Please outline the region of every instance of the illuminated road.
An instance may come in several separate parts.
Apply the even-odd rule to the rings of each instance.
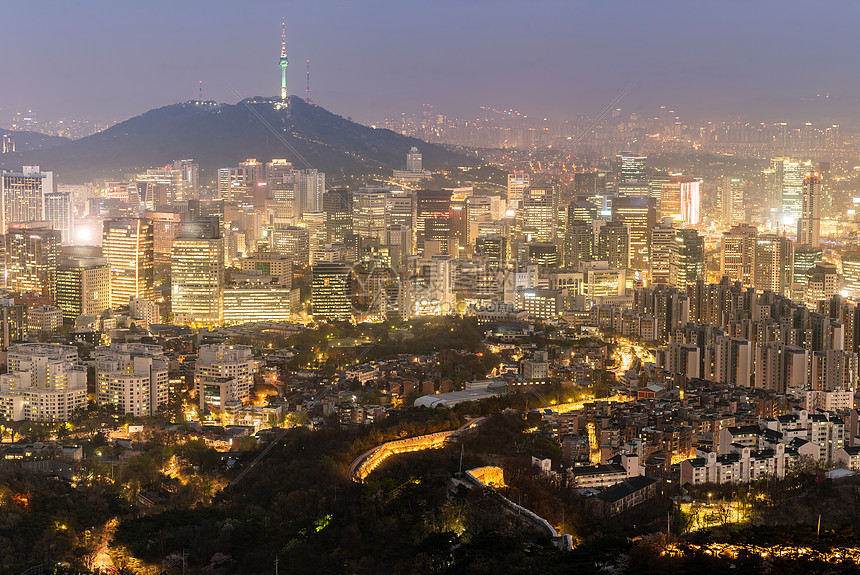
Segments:
[[[674,557],[684,557],[689,551],[698,552],[713,556],[735,559],[742,553],[759,554],[764,560],[770,557],[794,560],[821,561],[831,563],[840,563],[847,560],[860,565],[860,548],[836,548],[828,550],[815,549],[808,547],[796,547],[785,545],[761,546],[750,544],[709,543],[702,545],[685,543],[680,545],[670,544],[662,554]]]
[[[355,458],[349,467],[349,475],[355,482],[361,482],[380,465],[391,456],[406,453],[441,448],[464,432],[477,426],[485,418],[481,417],[469,421],[456,430],[430,434],[388,442],[367,451]]]
[[[555,413],[562,414],[581,409],[587,404],[597,402],[608,402],[612,403],[619,402],[626,402],[631,400],[631,398],[623,398],[617,394],[615,395],[603,398],[590,398],[577,402],[559,404],[538,408],[539,411],[544,411],[548,410]]]

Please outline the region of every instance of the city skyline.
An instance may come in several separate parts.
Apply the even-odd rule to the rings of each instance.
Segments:
[[[288,72],[288,93],[305,96],[305,61],[311,61],[311,97],[320,105],[365,123],[430,104],[439,112],[464,117],[480,115],[482,106],[560,118],[596,113],[633,80],[638,84],[620,105],[627,112],[645,113],[664,104],[695,120],[736,114],[768,121],[799,119],[853,123],[849,110],[860,92],[860,82],[840,71],[850,69],[852,38],[846,13],[859,7],[840,2],[818,10],[819,21],[827,23],[827,33],[816,35],[816,42],[788,42],[786,38],[801,37],[805,22],[793,17],[795,2],[753,5],[737,3],[689,6],[675,1],[652,4],[614,3],[610,6],[548,2],[438,4],[417,15],[382,0],[368,3],[327,2],[316,6],[285,6],[269,1],[255,3],[255,10],[237,12],[223,2],[175,6],[155,1],[143,7],[98,3],[100,18],[57,2],[39,13],[40,27],[12,27],[6,38],[8,69],[52,71],[7,86],[0,101],[0,119],[30,110],[44,119],[77,118],[103,123],[120,121],[155,107],[198,98],[202,81],[203,98],[232,103],[243,97],[278,95],[281,76],[278,59],[282,18],[286,21],[286,49],[293,63]],[[34,16],[21,5],[9,7],[9,21],[26,21]]]

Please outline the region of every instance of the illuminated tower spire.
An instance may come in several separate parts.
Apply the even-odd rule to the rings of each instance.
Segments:
[[[285,101],[287,97],[286,78],[286,71],[288,64],[288,60],[286,51],[285,34],[285,21],[282,21],[282,44],[279,61],[279,65],[282,71],[281,88],[281,99]]]

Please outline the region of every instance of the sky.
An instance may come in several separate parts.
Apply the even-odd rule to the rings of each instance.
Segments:
[[[860,109],[860,76],[857,72],[859,3],[843,0],[815,3],[792,0],[614,0],[320,0],[293,2],[266,0],[136,0],[6,0],[3,7],[3,32],[0,36],[0,126],[6,126],[14,113],[30,110],[41,120],[71,119],[116,122],[160,106],[196,98],[201,79],[204,98],[231,103],[248,96],[278,94],[280,83],[279,59],[281,19],[286,18],[290,93],[305,95],[305,60],[311,60],[311,98],[331,111],[367,123],[433,105],[435,111],[459,118],[478,117],[483,106],[557,118],[597,114],[633,81],[635,86],[619,105],[624,110],[647,114],[665,104],[687,119],[808,120],[838,121]]]

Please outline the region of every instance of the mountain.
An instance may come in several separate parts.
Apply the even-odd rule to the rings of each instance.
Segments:
[[[14,139],[16,150],[19,152],[25,152],[43,149],[71,142],[67,138],[43,134],[42,133],[27,131],[16,131],[0,128],[0,136],[11,135]]]
[[[420,148],[426,169],[477,165],[476,160],[389,130],[379,130],[360,125],[294,96],[284,103],[261,98],[250,98],[234,105],[192,101],[155,109],[115,125],[100,133],[45,149],[0,156],[0,166],[10,169],[34,163],[54,172],[56,180],[65,183],[80,183],[98,178],[119,178],[126,174],[166,165],[177,159],[193,158],[200,166],[202,180],[214,180],[218,168],[232,166],[247,158],[267,161],[273,158],[286,158],[298,168],[316,168],[326,173],[328,181],[344,181],[355,176],[376,174],[390,177],[391,169],[404,169],[406,153],[413,146]]]

